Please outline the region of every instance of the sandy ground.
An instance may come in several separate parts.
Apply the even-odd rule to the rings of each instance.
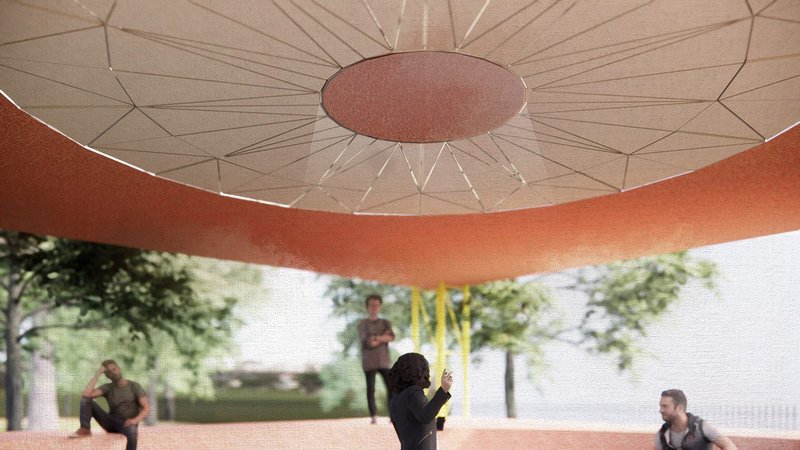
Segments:
[[[358,449],[383,450],[397,450],[399,446],[395,433],[387,418],[381,418],[378,425],[370,425],[368,419],[347,419],[200,425],[194,424],[168,424],[140,428],[138,450],[190,449],[195,450],[241,449],[245,450],[262,449],[278,450],[301,449],[351,450]],[[554,429],[554,424],[544,424],[528,421],[501,419],[473,419],[449,418],[443,431],[438,433],[438,449],[444,450],[584,449],[640,450],[652,448],[653,432],[642,430],[623,430],[601,425]],[[70,439],[68,431],[34,432],[12,432],[0,433],[0,449],[17,450],[86,450],[93,449],[112,450],[125,448],[125,439],[120,435],[107,434],[98,428],[91,438]],[[800,450],[800,432],[783,433],[765,432],[759,436],[734,434],[732,438],[740,450]]]

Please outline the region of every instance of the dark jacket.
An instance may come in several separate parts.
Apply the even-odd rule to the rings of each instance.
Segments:
[[[410,386],[392,398],[390,402],[390,416],[401,444],[401,450],[436,450],[436,431],[435,422],[436,416],[443,405],[447,402],[451,395],[439,388],[429,403],[420,386]]]
[[[714,444],[705,437],[702,426],[703,420],[697,416],[687,413],[688,419],[688,433],[683,437],[682,448],[685,450],[708,450],[713,449]],[[668,432],[670,427],[670,423],[664,423],[659,431],[659,435],[662,447],[664,450],[677,448],[676,444],[668,442]]]

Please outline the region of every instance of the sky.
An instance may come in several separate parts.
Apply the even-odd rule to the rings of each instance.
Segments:
[[[611,358],[590,355],[564,344],[553,344],[545,350],[549,366],[539,384],[535,385],[528,380],[523,357],[517,363],[517,401],[519,417],[533,417],[549,407],[551,413],[561,405],[587,405],[628,404],[628,416],[641,411],[656,412],[659,393],[667,388],[681,388],[687,393],[691,406],[713,412],[725,405],[800,405],[800,378],[796,375],[800,364],[800,296],[798,288],[800,284],[800,231],[691,249],[693,256],[716,261],[721,273],[718,298],[700,286],[690,286],[684,290],[681,301],[650,329],[649,336],[639,343],[648,353],[635,361],[634,372],[620,375]],[[236,335],[240,348],[239,361],[249,360],[265,368],[283,370],[301,370],[330,362],[340,349],[336,336],[345,323],[330,317],[330,301],[322,297],[326,278],[314,273],[291,269],[268,268],[264,282],[270,291],[269,299],[247,311],[246,324]],[[502,417],[504,413],[503,373],[504,355],[497,352],[484,352],[481,363],[470,367],[471,412],[473,416]],[[459,354],[453,354],[449,361],[457,380],[463,380]],[[463,403],[457,381],[454,389],[453,412],[457,412]],[[410,340],[393,344],[401,354],[412,349]]]

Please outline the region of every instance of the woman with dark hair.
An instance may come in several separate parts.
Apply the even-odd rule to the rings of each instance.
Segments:
[[[451,396],[448,391],[452,385],[453,379],[452,374],[445,369],[442,374],[440,387],[429,402],[422,391],[431,385],[428,361],[419,353],[408,353],[399,357],[389,373],[390,388],[392,395],[390,402],[390,416],[401,444],[401,450],[436,450],[436,432],[435,419],[439,411]]]

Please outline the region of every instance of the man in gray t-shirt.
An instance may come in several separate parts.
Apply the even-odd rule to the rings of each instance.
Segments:
[[[659,404],[659,411],[664,422],[660,430],[656,433],[654,443],[654,450],[712,450],[715,444],[723,450],[736,450],[737,448],[730,439],[722,435],[716,428],[699,417],[686,412],[687,400],[685,395],[681,390],[671,389],[662,392]]]
[[[112,433],[120,433],[126,436],[127,440],[126,450],[135,450],[137,446],[138,428],[138,423],[146,417],[150,409],[145,390],[138,383],[124,378],[118,364],[113,360],[105,360],[101,365],[87,385],[82,394],[80,405],[80,428],[71,437],[87,437],[91,435],[90,426],[93,417],[103,429]],[[105,397],[109,406],[109,412],[104,411],[93,399],[101,396]],[[95,389],[96,383],[103,373],[112,383],[106,383]]]
[[[395,336],[393,332],[389,321],[378,317],[382,304],[382,298],[375,293],[366,298],[365,303],[368,313],[368,318],[361,320],[358,324],[358,333],[362,351],[362,367],[365,373],[367,388],[367,400],[372,423],[377,423],[377,410],[375,402],[375,382],[376,374],[380,373],[387,390],[387,402],[389,392],[387,376],[392,365],[389,354],[388,343],[394,340]]]

